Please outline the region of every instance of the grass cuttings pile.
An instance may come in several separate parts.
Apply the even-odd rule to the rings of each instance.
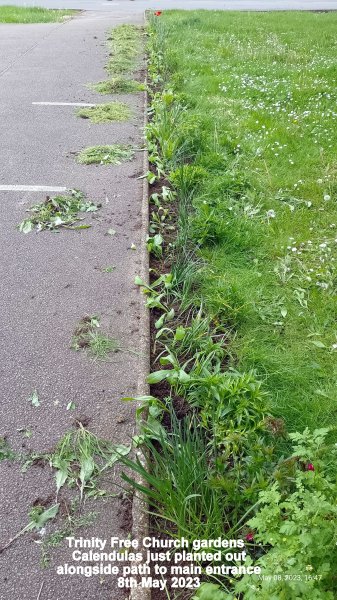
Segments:
[[[145,85],[135,80],[129,79],[125,79],[122,77],[114,77],[109,80],[103,81],[89,85],[90,89],[104,95],[119,93],[131,93],[145,90]]]
[[[131,115],[130,108],[126,104],[118,102],[110,102],[112,103],[101,104],[91,107],[82,108],[77,110],[76,115],[84,119],[90,119],[94,123],[103,123],[111,121],[125,121],[129,119]]]
[[[137,26],[128,24],[124,24],[111,30],[111,32],[108,38],[109,58],[107,69],[110,74],[115,75],[127,74],[133,71],[136,65],[136,61],[141,49],[141,29]]]
[[[96,146],[88,147],[80,152],[77,158],[77,162],[81,164],[106,164],[119,165],[123,162],[132,160],[134,153],[131,146],[126,145],[112,144],[114,145]]]
[[[79,216],[79,213],[97,212],[101,205],[85,200],[85,195],[80,191],[75,189],[70,191],[70,195],[62,195],[51,197],[47,196],[44,202],[33,205],[27,212],[31,213],[30,216],[23,220],[18,226],[19,232],[28,233],[35,229],[38,231],[46,230],[55,230],[60,228],[75,229],[85,229],[92,226],[88,224],[78,225],[73,224],[84,219]]]
[[[144,84],[132,79],[132,73],[137,67],[143,44],[142,40],[143,32],[143,28],[133,25],[127,24],[123,24],[111,30],[107,43],[109,51],[109,59],[106,68],[109,76],[108,80],[88,85],[89,88],[101,94],[132,93],[142,91],[146,88]]]

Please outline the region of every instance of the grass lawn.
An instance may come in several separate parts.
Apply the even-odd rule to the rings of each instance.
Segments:
[[[168,11],[155,21],[158,48],[162,50],[167,88],[171,87],[185,107],[174,132],[175,140],[181,135],[185,140],[183,179],[186,185],[193,178],[192,211],[189,222],[189,238],[198,244],[198,255],[206,264],[198,273],[192,298],[231,331],[230,357],[231,365],[242,371],[255,370],[272,399],[274,415],[285,419],[288,431],[333,424],[336,416],[337,350],[337,173],[336,40],[337,14],[291,13],[250,13]],[[176,156],[171,162],[181,186],[181,160]]]
[[[75,12],[71,10],[52,10],[36,7],[22,7],[6,5],[7,6],[0,6],[0,23],[40,23],[57,22],[62,21],[64,17],[72,15]]]

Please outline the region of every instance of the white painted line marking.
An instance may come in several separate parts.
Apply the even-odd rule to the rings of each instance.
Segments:
[[[55,106],[76,106],[93,107],[97,105],[93,103],[89,103],[63,102],[32,102],[32,105],[36,105]]]
[[[49,186],[38,186],[10,185],[0,185],[0,191],[13,191],[36,192],[63,192],[67,191],[67,187]]]

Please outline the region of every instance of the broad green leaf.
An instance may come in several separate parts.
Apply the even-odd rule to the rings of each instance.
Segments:
[[[56,487],[57,491],[57,493],[62,486],[63,486],[67,479],[68,473],[67,469],[65,468],[66,469],[57,471],[55,478],[56,483]]]
[[[59,508],[59,504],[56,504],[51,507],[47,509],[40,514],[35,514],[32,518],[26,529],[29,530],[37,529],[38,530],[43,528],[48,521],[52,519],[57,515]]]
[[[182,326],[178,326],[175,332],[175,336],[174,334],[175,340],[180,341],[184,338],[186,331],[186,329]]]
[[[158,382],[162,381],[167,378],[168,375],[172,374],[172,370],[161,370],[151,373],[146,379],[147,383],[152,384],[158,383]]]
[[[317,347],[320,348],[326,348],[325,344],[318,340],[311,340],[311,343]]]

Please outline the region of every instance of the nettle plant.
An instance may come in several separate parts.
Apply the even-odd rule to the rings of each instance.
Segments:
[[[331,600],[337,596],[337,579],[333,572],[337,557],[337,508],[336,504],[337,486],[334,474],[334,464],[337,452],[336,445],[326,444],[329,429],[317,429],[312,433],[307,429],[302,433],[289,434],[294,443],[292,458],[296,464],[296,469],[290,481],[290,490],[285,491],[277,481],[266,491],[260,493],[259,501],[260,507],[257,513],[248,523],[251,530],[250,538],[255,546],[264,545],[265,554],[256,562],[261,566],[264,577],[251,579],[245,576],[235,587],[236,592],[242,594],[246,600],[266,600],[275,599],[296,600],[297,598]]]

